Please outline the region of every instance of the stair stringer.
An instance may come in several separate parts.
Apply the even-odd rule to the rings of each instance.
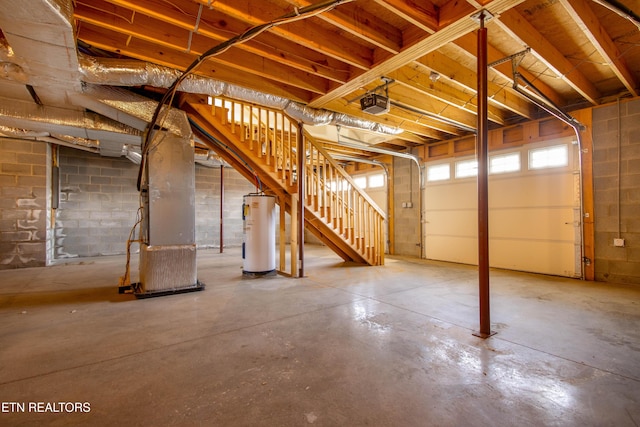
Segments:
[[[270,129],[273,124],[254,123],[251,129],[267,127],[267,137],[260,144],[260,139],[252,141],[253,146],[241,137],[247,130],[237,131],[240,125],[232,123],[228,120],[228,112],[212,112],[211,106],[197,103],[188,103],[183,106],[192,121],[206,133],[218,140],[219,144],[206,137],[202,139],[206,144],[250,181],[254,182],[257,175],[263,185],[263,190],[277,196],[279,206],[284,206],[285,212],[291,213],[292,194],[298,194],[297,181],[292,180],[292,168],[295,168],[294,156],[290,155],[286,162],[276,156],[275,151],[279,149],[283,151],[282,143],[276,148],[271,134],[277,134]],[[336,219],[327,222],[328,207],[319,208],[307,192],[305,199],[305,228],[346,261],[374,265],[383,264],[383,252],[380,248],[374,249],[353,238],[345,237],[349,232],[336,225]],[[319,147],[310,149],[312,153],[316,153],[316,157],[329,155]],[[294,139],[287,148],[294,151],[298,138]],[[340,196],[328,196],[335,200],[339,200]],[[274,120],[285,120],[276,115]],[[347,174],[339,179],[350,179]],[[278,114],[282,113],[269,111],[269,113]],[[323,181],[322,186],[329,185]],[[289,135],[294,132],[289,129]],[[265,151],[265,141],[268,143]],[[309,168],[309,158],[306,166]],[[331,167],[327,164],[325,168]]]

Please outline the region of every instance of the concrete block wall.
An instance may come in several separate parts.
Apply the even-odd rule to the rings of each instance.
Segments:
[[[593,163],[595,218],[595,272],[596,280],[633,284],[640,284],[640,99],[626,100],[593,109]],[[614,238],[625,238],[625,247],[614,247]]]
[[[47,143],[6,138],[0,138],[0,269],[44,266],[47,262],[47,219],[49,210],[48,199],[49,190],[47,176],[49,158]]]
[[[139,194],[136,187],[138,166],[124,158],[108,158],[76,149],[61,147],[59,156],[60,176],[60,203],[56,213],[55,238],[55,258],[62,258],[95,256],[125,253],[128,236],[136,220],[136,213],[139,206]],[[195,164],[195,187],[196,243],[199,248],[220,247],[220,168],[210,168]],[[242,240],[242,196],[255,191],[255,187],[233,169],[225,168],[224,184],[225,188],[224,215],[224,246],[241,246]],[[139,247],[133,243],[131,250],[136,253]]]
[[[136,213],[139,206],[139,194],[136,188],[138,166],[124,158],[103,157],[81,150],[60,146],[58,160],[60,181],[59,206],[56,210],[54,255],[56,259],[118,254],[126,253],[126,243],[131,229],[136,219]],[[136,245],[132,250],[138,250]]]
[[[219,167],[212,168],[196,165],[195,178],[196,193],[195,197],[196,209],[196,242],[199,248],[220,248],[220,177],[221,171]],[[241,246],[243,237],[242,210],[243,196],[256,191],[255,187],[241,175],[231,168],[224,168],[224,177],[223,232],[224,247]]]
[[[395,254],[408,256],[421,257],[420,236],[420,217],[419,194],[420,188],[418,167],[414,161],[407,159],[395,157],[393,161],[394,201],[394,211],[395,217],[391,219],[394,224],[394,238]],[[401,204],[412,201],[412,208],[405,207]]]

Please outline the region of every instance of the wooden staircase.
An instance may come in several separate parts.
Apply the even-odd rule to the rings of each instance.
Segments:
[[[297,123],[278,110],[222,98],[213,98],[213,105],[188,102],[181,107],[187,112],[196,132],[206,135],[211,148],[242,174],[253,182],[256,178],[276,196],[282,211],[293,212],[298,198],[298,185],[297,156],[300,137]],[[366,193],[357,187],[352,179],[324,148],[304,131],[305,168],[302,174],[305,180],[304,207],[305,227],[346,261],[375,265],[384,264],[384,213]],[[281,229],[281,242],[285,235]]]

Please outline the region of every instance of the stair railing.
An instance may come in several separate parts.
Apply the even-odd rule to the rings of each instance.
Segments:
[[[331,156],[324,148],[321,142],[315,140],[309,133],[305,132],[305,154],[306,158],[305,171],[305,206],[330,227],[345,241],[372,265],[379,265],[384,263],[384,226],[385,214],[367,194],[357,186],[349,174]],[[230,128],[232,133],[238,135],[242,144],[267,167],[272,174],[276,174],[283,184],[293,186],[297,179],[297,170],[298,127],[295,121],[278,110],[215,96],[212,100],[212,114]]]

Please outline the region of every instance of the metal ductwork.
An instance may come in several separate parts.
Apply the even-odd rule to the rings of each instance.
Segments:
[[[116,138],[124,144],[140,145],[143,132],[95,113],[78,111],[54,107],[40,106],[33,103],[0,98],[0,126],[17,129],[27,129],[31,131],[65,135],[92,140],[112,140]]]
[[[339,113],[311,108],[304,105],[279,96],[271,95],[239,86],[196,75],[190,75],[179,85],[178,90],[189,93],[216,96],[226,96],[230,98],[253,103],[272,108],[280,109],[293,118],[309,125],[340,125],[392,135],[403,133],[400,129],[365,120]],[[136,60],[128,60],[80,56],[80,69],[83,81],[87,83],[116,86],[133,86],[146,85],[164,88],[168,88],[183,73],[174,69]]]
[[[26,129],[98,141],[101,154],[109,156],[128,155],[126,145],[139,145],[157,105],[154,101],[114,86],[149,86],[168,88],[183,73],[178,70],[136,60],[91,57],[77,53],[73,28],[73,3],[68,0],[44,0],[32,3],[15,0],[7,0],[10,4],[0,21],[4,37],[0,37],[0,77],[28,86],[44,105],[65,105],[90,110],[86,112],[50,107],[36,109],[29,103],[14,105],[0,101],[0,124],[13,129]],[[191,75],[183,81],[178,89],[184,92],[228,97],[282,110],[295,120],[312,125],[337,125],[391,135],[400,134],[402,130],[344,114],[315,109],[279,96],[271,95],[202,76]],[[193,138],[185,112],[165,107],[168,112],[162,119],[161,128],[179,136]],[[30,70],[37,70],[40,77],[37,82],[30,79]],[[59,30],[52,35],[51,26]]]
[[[123,89],[117,87],[101,86],[89,84],[84,84],[81,93],[72,95],[71,99],[74,104],[99,113],[114,120],[132,127],[142,132],[146,131],[149,123],[158,104],[157,102]],[[192,132],[185,112],[174,108],[168,109],[166,105],[160,117],[166,116],[159,125],[164,129],[176,135],[191,139]]]
[[[69,147],[98,154],[100,150],[98,141],[65,135],[51,134],[49,132],[39,131],[34,131],[9,127],[5,126],[0,126],[0,137],[15,138],[19,139],[40,141]]]
[[[67,105],[67,91],[79,91],[81,86],[79,67],[77,58],[73,19],[73,3],[69,0],[43,0],[26,2],[21,0],[4,0],[0,26],[7,43],[2,43],[0,57],[4,61],[14,65],[3,64],[4,75],[23,83],[37,70],[38,80],[28,81],[45,105]]]

